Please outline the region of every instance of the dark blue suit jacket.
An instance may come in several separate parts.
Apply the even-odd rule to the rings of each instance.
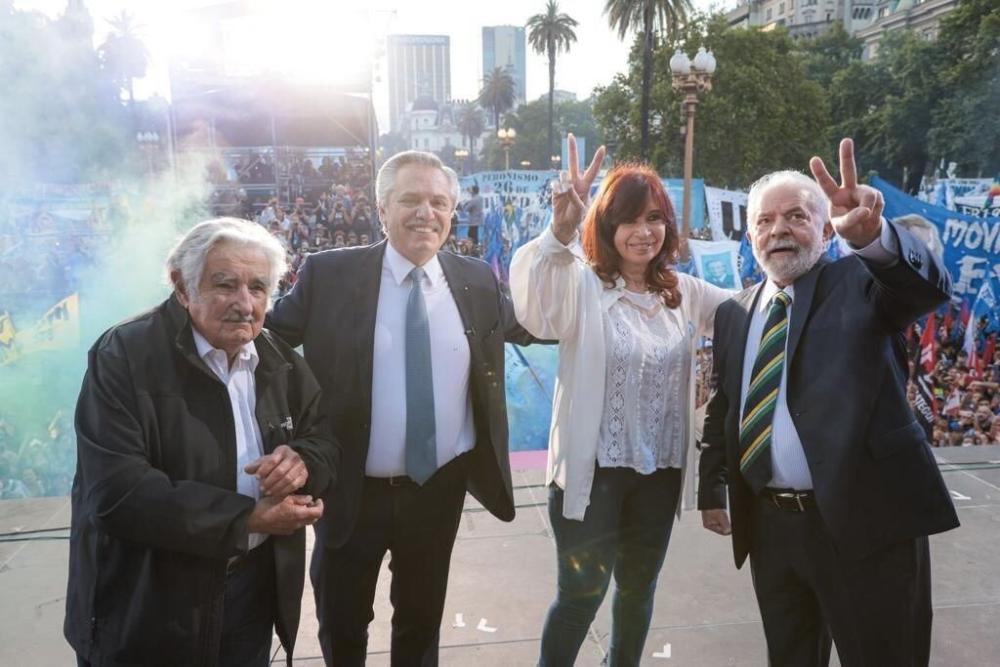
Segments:
[[[832,262],[822,260],[794,283],[794,298],[786,351],[788,407],[803,446],[814,485],[817,507],[841,554],[858,559],[896,541],[945,531],[958,525],[957,516],[924,432],[916,420],[907,400],[908,363],[904,335],[907,325],[949,299],[952,284],[948,273],[917,238],[889,222],[899,242],[900,260],[890,267],[878,267],[854,255]],[[715,317],[713,368],[714,393],[708,405],[700,464],[699,509],[725,508],[727,485],[736,565],[741,566],[749,551],[753,527],[753,493],[739,472],[739,428],[744,352],[751,316],[763,283],[744,290],[720,306]]]
[[[265,325],[293,346],[304,346],[304,356],[323,390],[324,413],[330,416],[333,434],[342,446],[342,462],[337,486],[325,501],[324,529],[328,546],[336,547],[344,543],[355,526],[369,445],[375,322],[386,241],[365,247],[332,250],[309,255],[291,292],[276,302]],[[504,340],[525,344],[535,340],[517,324],[509,298],[504,295],[488,265],[480,260],[439,251],[438,257],[463,323],[470,350],[470,388],[476,437],[469,473],[469,490],[489,512],[508,522],[515,516],[508,452],[508,434],[504,374]]]

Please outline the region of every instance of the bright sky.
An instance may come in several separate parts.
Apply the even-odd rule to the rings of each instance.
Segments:
[[[357,54],[374,53],[376,73],[374,100],[383,132],[388,126],[388,106],[384,52],[378,48],[387,34],[443,34],[451,37],[452,98],[461,99],[476,98],[482,81],[481,26],[524,25],[531,15],[544,12],[546,0],[497,0],[490,2],[467,0],[244,0],[237,2],[202,0],[84,0],[95,21],[95,39],[100,43],[109,29],[107,20],[127,9],[135,18],[152,57],[147,78],[135,85],[138,98],[159,93],[169,98],[167,64],[171,59],[202,53],[217,39],[205,23],[192,17],[188,10],[223,4],[247,8],[256,16],[236,23],[232,33],[227,31],[227,59],[249,67],[276,66],[292,75],[314,83],[331,82],[365,59]],[[603,15],[604,0],[559,0],[560,10],[578,20],[576,45],[557,57],[556,87],[586,98],[595,86],[609,83],[617,72],[625,71],[631,38],[620,42]],[[529,101],[543,95],[548,87],[547,60],[527,47],[527,93]],[[53,17],[63,11],[68,0],[14,0],[17,9],[35,9]],[[697,9],[733,6],[737,0],[692,0]]]

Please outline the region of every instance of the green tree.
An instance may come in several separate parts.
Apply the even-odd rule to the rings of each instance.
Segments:
[[[474,168],[476,152],[476,143],[482,134],[485,128],[485,122],[483,116],[482,109],[476,104],[471,102],[464,105],[460,111],[457,125],[459,130],[463,136],[468,138],[469,142],[469,158],[470,170]]]
[[[995,176],[1000,170],[1000,125],[997,121],[1000,108],[1000,5],[994,0],[964,0],[941,21],[938,43],[940,80],[942,84],[941,102],[932,113],[934,127],[929,134],[930,150],[934,158],[958,162],[960,173],[982,177]]]
[[[101,45],[98,51],[103,69],[108,73],[110,79],[127,92],[129,105],[134,105],[134,81],[145,76],[149,60],[149,54],[138,33],[140,27],[129,12],[123,10],[118,16],[108,20],[112,30]]]
[[[841,23],[835,22],[830,29],[811,39],[800,39],[795,42],[796,51],[802,59],[806,75],[809,79],[818,83],[825,89],[829,88],[836,73],[846,68],[853,62],[860,61],[863,41],[848,34]]]
[[[478,97],[478,102],[481,107],[492,112],[494,123],[494,128],[499,129],[500,125],[500,115],[514,107],[516,97],[514,80],[510,73],[504,68],[496,67],[493,71],[485,75],[483,85]]]
[[[684,23],[691,8],[690,0],[607,0],[604,11],[612,28],[617,30],[620,39],[624,39],[630,30],[638,32],[642,43],[642,73],[640,93],[640,157],[644,160],[648,160],[649,150],[650,103],[653,71],[654,51],[656,47],[656,31],[659,30],[669,35],[673,33]]]
[[[694,17],[654,51],[650,112],[650,162],[665,176],[681,174],[683,163],[683,139],[680,115],[680,96],[672,89],[669,60],[677,47],[691,54],[701,45],[713,51],[718,62],[711,91],[702,94],[697,108],[694,165],[694,175],[718,187],[744,188],[765,173],[783,168],[805,169],[811,155],[830,153],[825,137],[828,121],[825,97],[819,85],[807,78],[801,60],[791,55],[795,45],[785,30],[730,29],[722,17]],[[641,45],[637,42],[630,53],[628,74],[619,75],[610,85],[597,91],[594,113],[617,159],[634,159],[641,155],[641,134],[635,129],[639,126],[642,58]]]
[[[854,137],[858,150],[859,167],[862,172],[874,170],[889,180],[900,183],[906,192],[916,193],[931,158],[928,141],[933,112],[939,102],[942,91],[936,68],[938,46],[935,42],[924,40],[910,30],[889,32],[881,41],[877,58],[866,63],[853,63],[833,76],[829,96],[831,117],[834,121],[827,135],[829,142],[840,136]]]
[[[547,122],[547,102],[541,99],[519,106],[516,112],[505,115],[505,123],[517,130],[517,137],[511,152],[511,164],[519,166],[525,161],[530,162],[531,169],[545,169],[549,167],[551,154],[546,150]],[[586,151],[583,157],[587,164],[598,147],[604,142],[604,136],[596,121],[593,111],[593,99],[579,101],[566,101],[554,106],[554,126],[556,134],[561,135],[570,132],[587,139]]]
[[[548,0],[545,13],[532,16],[527,22],[529,43],[534,51],[547,56],[549,75],[548,111],[548,130],[546,152],[551,155],[553,150],[555,69],[557,52],[567,51],[577,39],[573,29],[579,23],[567,14],[559,12],[557,0]]]

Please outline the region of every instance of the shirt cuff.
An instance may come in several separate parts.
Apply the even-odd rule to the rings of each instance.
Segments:
[[[890,266],[899,260],[899,245],[889,223],[882,217],[880,236],[863,248],[851,248],[853,253],[874,264],[884,266]]]
[[[557,253],[571,251],[574,245],[578,243],[580,237],[579,230],[575,231],[572,239],[567,244],[563,244],[554,234],[550,224],[543,232],[540,236],[539,244],[541,249],[547,253]]]

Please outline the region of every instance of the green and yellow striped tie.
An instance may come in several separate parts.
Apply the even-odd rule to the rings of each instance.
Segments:
[[[739,437],[741,453],[740,471],[755,493],[759,493],[770,480],[772,476],[771,458],[768,452],[772,438],[772,423],[783,372],[788,326],[787,309],[792,300],[784,291],[779,291],[772,298],[746,396]]]

